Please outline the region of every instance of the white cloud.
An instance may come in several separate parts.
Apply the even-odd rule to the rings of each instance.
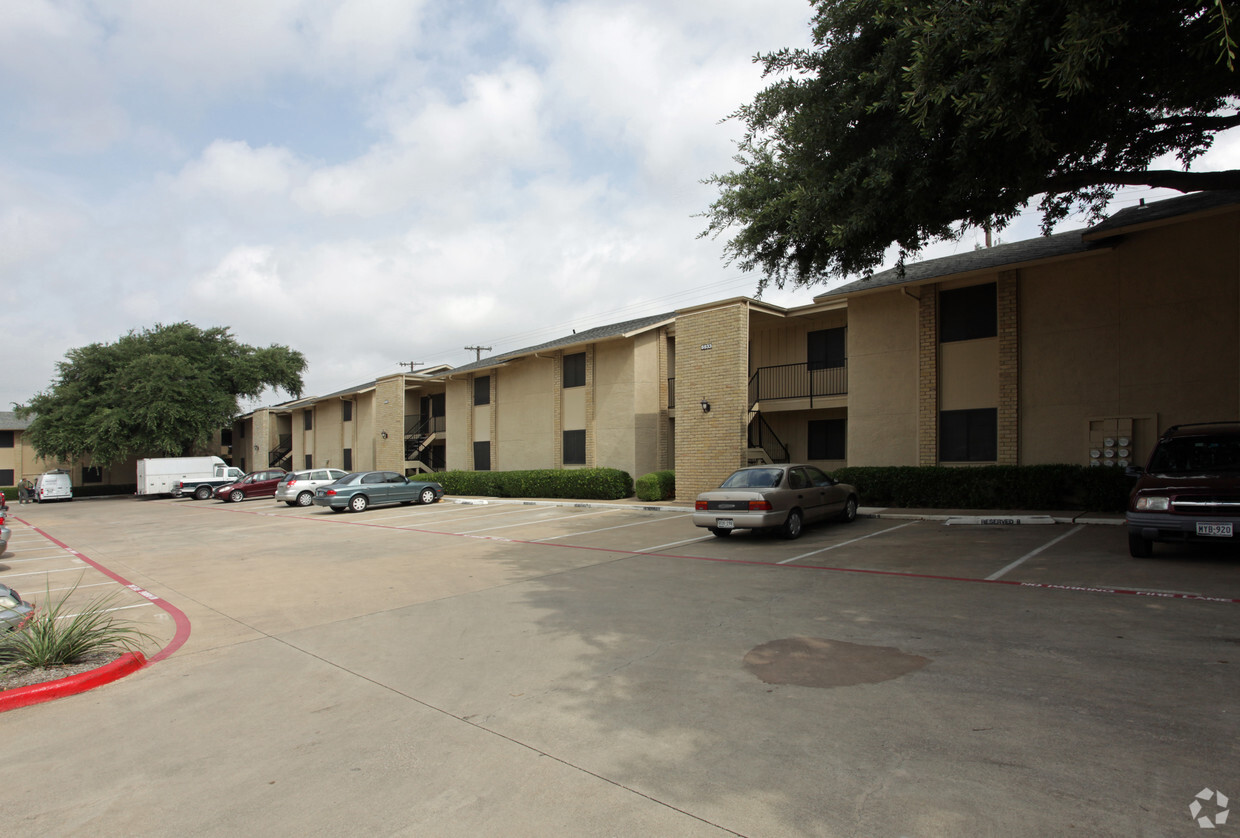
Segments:
[[[241,198],[257,194],[283,194],[288,192],[301,167],[292,152],[285,148],[267,147],[255,149],[242,141],[217,140],[205,149],[200,157],[186,165],[179,174],[173,187],[174,191],[187,195],[214,193],[233,198]]]

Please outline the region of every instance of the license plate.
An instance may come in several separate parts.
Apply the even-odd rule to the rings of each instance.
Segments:
[[[1232,523],[1216,523],[1196,522],[1196,534],[1199,536],[1222,537],[1229,537],[1233,536],[1233,527]]]
[[[716,529],[728,530],[734,528],[734,523],[732,519],[716,519]]]

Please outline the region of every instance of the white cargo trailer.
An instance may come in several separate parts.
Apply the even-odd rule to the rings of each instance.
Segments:
[[[204,456],[200,457],[182,457],[142,459],[137,462],[137,495],[170,494],[175,496],[179,494],[180,483],[184,481],[207,480],[227,475],[230,468],[219,456]]]

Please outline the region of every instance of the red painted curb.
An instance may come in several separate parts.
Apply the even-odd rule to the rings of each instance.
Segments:
[[[142,652],[129,652],[112,662],[91,671],[44,683],[0,692],[0,712],[15,709],[80,693],[111,682],[139,670],[148,663]]]

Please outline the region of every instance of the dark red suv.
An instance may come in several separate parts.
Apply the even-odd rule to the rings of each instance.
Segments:
[[[1130,471],[1139,478],[1130,495],[1126,516],[1130,553],[1133,557],[1144,558],[1151,556],[1154,541],[1191,541],[1231,543],[1240,532],[1240,423],[1231,421],[1174,426],[1163,433],[1144,470],[1137,468]]]
[[[273,468],[249,473],[234,483],[228,484],[215,489],[215,497],[228,502],[237,502],[247,498],[260,497],[270,497],[274,495],[280,481],[287,473],[283,468]]]

